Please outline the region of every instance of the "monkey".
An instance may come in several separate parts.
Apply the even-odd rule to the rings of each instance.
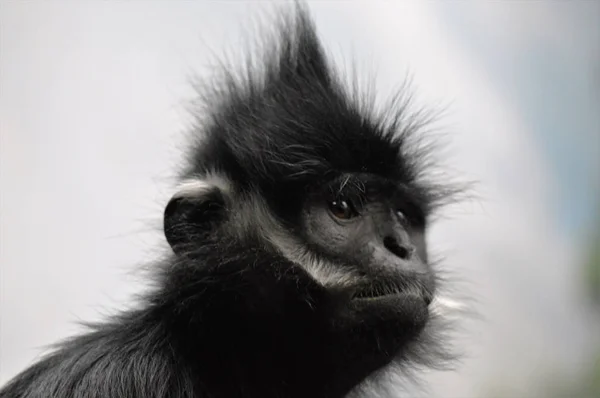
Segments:
[[[291,10],[281,13],[263,53],[245,64],[241,72],[226,70],[202,88],[203,107],[190,134],[189,150],[175,191],[163,210],[163,231],[169,250],[155,265],[155,283],[137,307],[122,312],[61,343],[56,349],[8,382],[0,392],[1,398],[251,398],[290,397],[338,398],[375,395],[373,388],[388,371],[444,360],[437,347],[435,301],[440,282],[428,254],[426,235],[432,215],[452,193],[428,176],[428,146],[421,144],[422,123],[407,111],[405,91],[397,94],[379,111],[369,99],[349,89],[328,58],[306,6],[298,3]]]

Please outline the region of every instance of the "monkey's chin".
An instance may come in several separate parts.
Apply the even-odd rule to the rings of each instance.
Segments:
[[[381,343],[387,342],[390,352],[395,352],[417,336],[425,327],[429,319],[429,305],[425,297],[414,292],[387,294],[374,297],[356,298],[351,300],[351,305],[355,318],[365,324],[371,325],[372,329],[377,335]]]
[[[417,283],[401,290],[398,285],[396,290],[374,289],[369,289],[357,290],[353,296],[351,306],[367,318],[374,316],[391,323],[400,330],[404,330],[410,334],[420,332],[425,326],[429,318],[429,307],[433,299],[433,294],[432,289],[423,284]]]

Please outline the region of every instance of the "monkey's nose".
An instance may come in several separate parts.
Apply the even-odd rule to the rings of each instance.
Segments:
[[[384,247],[389,251],[398,257],[404,260],[410,260],[412,257],[415,250],[411,245],[406,245],[399,243],[397,239],[391,236],[386,236],[383,240]]]

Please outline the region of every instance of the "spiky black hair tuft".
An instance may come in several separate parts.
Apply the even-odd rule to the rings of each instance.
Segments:
[[[421,129],[429,120],[428,113],[409,113],[410,98],[406,84],[378,113],[366,97],[347,88],[330,62],[318,38],[314,24],[304,6],[296,4],[295,12],[281,14],[275,31],[268,42],[262,44],[263,53],[248,58],[242,71],[227,70],[220,78],[202,86],[203,114],[192,134],[199,142],[192,150],[185,177],[202,175],[216,171],[225,174],[239,187],[255,187],[263,190],[263,194],[269,196],[272,190],[301,192],[324,179],[334,178],[345,173],[370,173],[406,183],[419,193],[423,206],[433,208],[441,197],[448,198],[447,189],[441,195],[441,186],[421,178],[427,171],[429,152],[420,135]]]

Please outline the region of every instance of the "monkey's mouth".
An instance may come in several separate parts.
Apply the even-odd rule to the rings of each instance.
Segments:
[[[375,282],[356,287],[356,289],[353,293],[351,298],[361,300],[373,300],[393,296],[402,296],[406,295],[419,296],[429,305],[433,299],[433,290],[422,283],[418,281],[413,281],[409,284],[405,282],[393,282],[387,281],[384,283],[379,283]]]

